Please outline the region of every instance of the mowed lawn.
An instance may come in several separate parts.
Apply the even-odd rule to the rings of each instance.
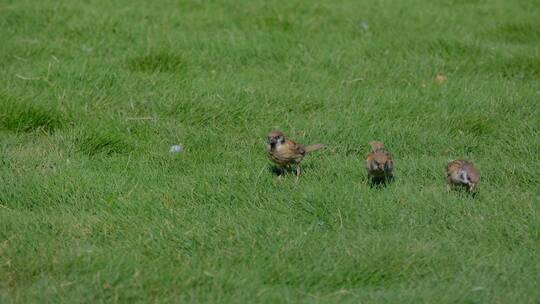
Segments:
[[[540,1],[472,0],[414,1],[135,1],[1,0],[0,5],[0,303],[158,302],[269,303],[540,303],[540,7]],[[277,128],[302,144],[325,142],[329,147],[305,158],[303,175],[297,183],[292,173],[279,182],[265,154],[265,134]],[[362,161],[373,139],[383,140],[394,156],[396,180],[386,188],[370,188]],[[456,157],[473,160],[483,176],[476,197],[447,189],[443,176],[445,164]],[[169,147],[182,143],[184,152],[170,155]]]

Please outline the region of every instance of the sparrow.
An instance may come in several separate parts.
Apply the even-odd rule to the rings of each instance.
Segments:
[[[368,172],[368,176],[372,182],[383,182],[390,181],[393,177],[393,161],[390,153],[386,151],[382,142],[378,141],[371,141],[370,144],[372,151],[368,153],[365,159],[365,166]]]
[[[446,171],[446,178],[449,186],[462,186],[467,187],[467,189],[470,193],[474,192],[477,185],[480,179],[480,173],[474,166],[471,162],[464,160],[453,160],[447,164]]]
[[[327,146],[323,144],[316,144],[304,146],[286,138],[284,134],[280,131],[272,131],[267,136],[267,144],[266,146],[269,159],[276,164],[282,169],[286,168],[292,165],[296,166],[296,177],[300,177],[301,171],[300,164],[306,154],[312,152],[319,150]]]

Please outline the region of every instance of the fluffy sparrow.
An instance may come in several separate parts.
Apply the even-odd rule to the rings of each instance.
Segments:
[[[296,177],[299,177],[301,173],[300,163],[306,154],[327,147],[323,144],[315,144],[307,146],[303,146],[291,140],[287,139],[282,131],[272,131],[267,136],[267,153],[270,160],[276,164],[282,169],[286,168],[292,165],[296,166]]]
[[[480,173],[474,166],[471,162],[464,160],[453,160],[447,164],[446,171],[446,178],[449,186],[462,186],[467,187],[467,190],[471,193],[475,191],[475,188],[480,179]]]
[[[378,141],[371,141],[370,144],[372,151],[367,154],[365,161],[365,165],[368,173],[368,177],[370,178],[372,182],[377,182],[377,183],[389,181],[393,178],[393,161],[390,153],[386,151],[382,142]]]

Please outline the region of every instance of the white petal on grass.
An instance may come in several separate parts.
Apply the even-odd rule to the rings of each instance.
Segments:
[[[86,53],[91,53],[93,50],[93,48],[85,45],[82,45],[82,50]]]
[[[368,31],[369,29],[369,24],[368,22],[364,20],[365,21],[361,21],[359,25],[361,29],[365,30],[363,31]]]
[[[180,145],[172,145],[170,148],[169,152],[172,154],[174,154],[178,153],[183,152],[183,147]]]

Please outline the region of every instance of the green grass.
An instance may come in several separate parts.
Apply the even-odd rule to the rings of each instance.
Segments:
[[[0,303],[154,302],[320,303],[539,303],[540,272],[540,2],[536,1],[386,1],[102,1],[53,1],[0,1],[0,220]],[[302,144],[324,142],[330,147],[305,158],[303,177],[297,184],[291,174],[278,183],[264,152],[265,134],[279,128]],[[374,190],[367,185],[362,161],[371,139],[383,140],[395,157],[396,181],[388,187]],[[447,160],[466,157],[476,163],[482,174],[478,197],[447,191],[442,174]],[[168,151],[171,144],[183,143],[186,152],[172,156]],[[439,73],[448,78],[441,86],[434,79]]]

